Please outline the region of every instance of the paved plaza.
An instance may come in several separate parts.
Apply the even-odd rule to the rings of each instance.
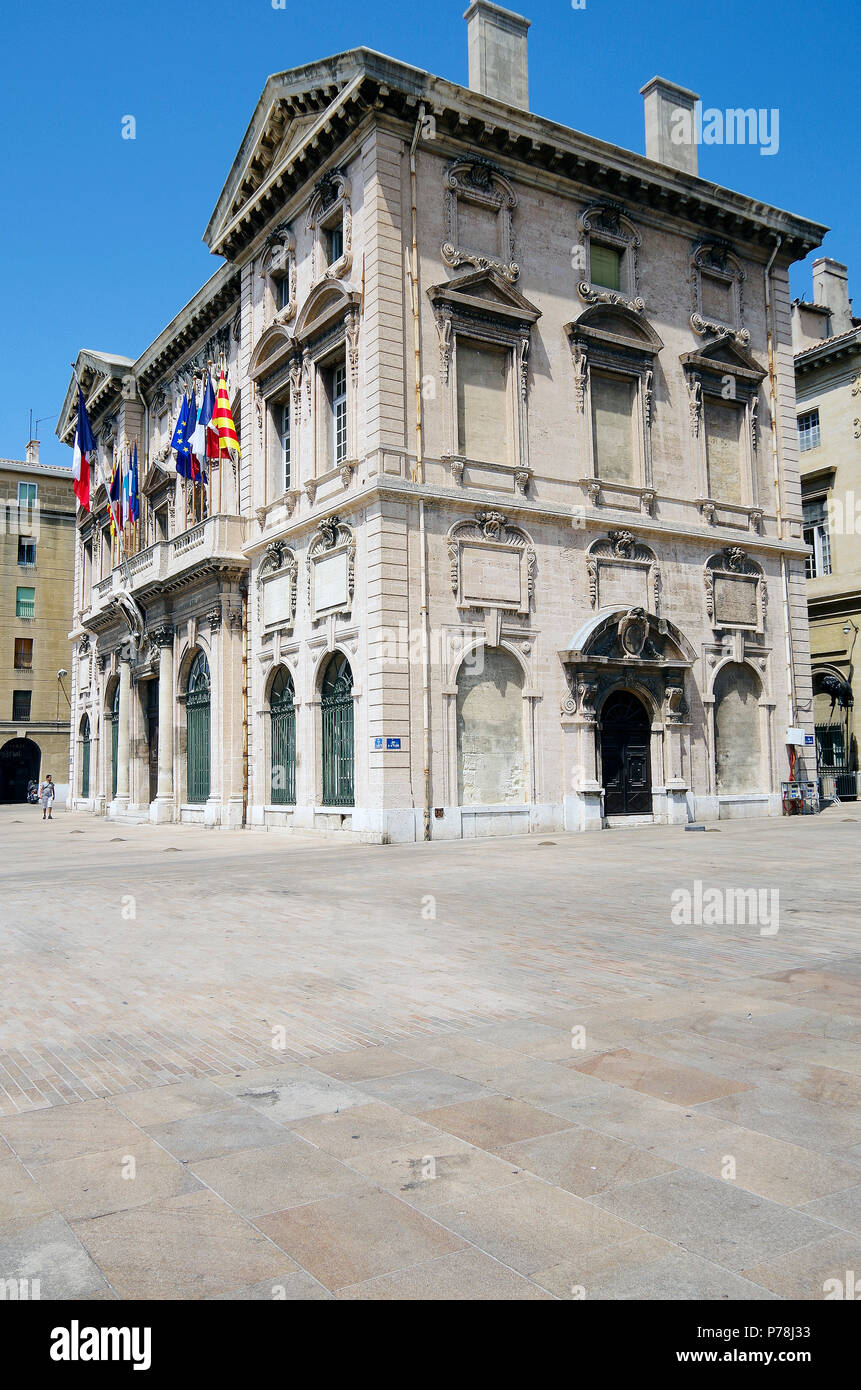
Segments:
[[[703,833],[662,826],[585,835],[384,847],[321,838],[118,824],[61,812],[44,825],[35,807],[0,807],[0,1278],[40,1279],[41,1298],[282,1299],[823,1299],[823,1285],[861,1267],[861,954],[859,943],[859,812],[842,805],[817,818],[721,823]]]

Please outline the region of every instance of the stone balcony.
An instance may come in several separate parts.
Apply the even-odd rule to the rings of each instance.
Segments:
[[[246,538],[247,521],[245,517],[215,514],[169,540],[158,542],[128,558],[126,563],[115,566],[110,575],[93,585],[91,603],[81,617],[84,627],[99,626],[99,618],[107,615],[116,594],[125,591],[137,597],[150,595],[164,588],[176,589],[211,570],[247,570],[249,562],[242,549]]]

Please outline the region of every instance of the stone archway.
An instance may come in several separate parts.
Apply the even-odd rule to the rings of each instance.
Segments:
[[[609,694],[603,704],[600,715],[600,737],[602,780],[604,789],[604,812],[606,816],[647,815],[652,814],[650,733],[651,720],[643,701],[632,690],[620,689]]]
[[[0,750],[0,803],[26,803],[28,782],[33,781],[38,782],[41,762],[41,750],[33,740],[28,738],[15,738],[6,742]]]

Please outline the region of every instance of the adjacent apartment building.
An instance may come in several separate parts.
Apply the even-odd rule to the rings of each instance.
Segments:
[[[142,547],[120,566],[111,550],[104,488],[77,522],[73,680],[74,804],[102,813],[228,826],[317,828],[379,841],[529,833],[780,813],[789,729],[813,729],[788,267],[819,245],[826,228],[698,178],[696,145],[674,142],[675,114],[693,112],[696,94],[656,77],[644,87],[646,155],[626,151],[529,112],[526,19],[479,0],[468,8],[468,88],[362,48],[269,77],[204,234],[221,267],[138,358],[81,350],[76,366],[106,465],[135,439],[142,441]],[[184,390],[223,360],[242,453],[213,470],[204,497],[177,479],[169,442]],[[71,446],[76,425],[73,380],[57,428]]]
[[[0,459],[0,750],[0,803],[25,802],[29,782],[42,780],[49,771],[57,786],[58,804],[65,800],[69,782],[69,706],[73,648],[69,638],[76,540],[75,507],[69,470],[39,464],[39,442],[33,439],[27,446],[25,461]]]
[[[824,796],[857,799],[860,768],[853,707],[861,694],[857,642],[861,618],[861,320],[852,314],[846,265],[823,257],[813,263],[813,302],[795,300],[792,306],[804,535],[809,548],[807,563],[807,591],[810,628],[817,763]]]

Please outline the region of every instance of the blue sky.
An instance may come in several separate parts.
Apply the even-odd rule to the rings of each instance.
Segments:
[[[360,44],[467,83],[466,0],[441,0],[422,6],[391,0],[286,2],[283,9],[266,0],[216,4],[193,0],[123,0],[75,5],[45,0],[6,7],[4,92],[0,117],[5,205],[0,225],[4,311],[0,408],[0,457],[23,457],[30,408],[41,417],[42,461],[68,465],[70,453],[52,434],[76,352],[86,346],[136,357],[219,265],[200,239],[267,75]],[[700,148],[700,175],[833,227],[823,249],[850,267],[850,287],[861,310],[861,231],[859,211],[857,77],[861,13],[857,0],[785,0],[778,6],[735,0],[707,4],[677,0],[586,0],[585,9],[574,9],[569,0],[533,0],[518,9],[530,19],[530,105],[536,113],[636,151],[644,151],[641,86],[656,73],[697,90],[705,107],[779,109],[780,152],[768,157],[751,147],[714,145]],[[793,294],[810,294],[809,263],[794,268]],[[136,140],[121,139],[123,116],[135,116]]]

